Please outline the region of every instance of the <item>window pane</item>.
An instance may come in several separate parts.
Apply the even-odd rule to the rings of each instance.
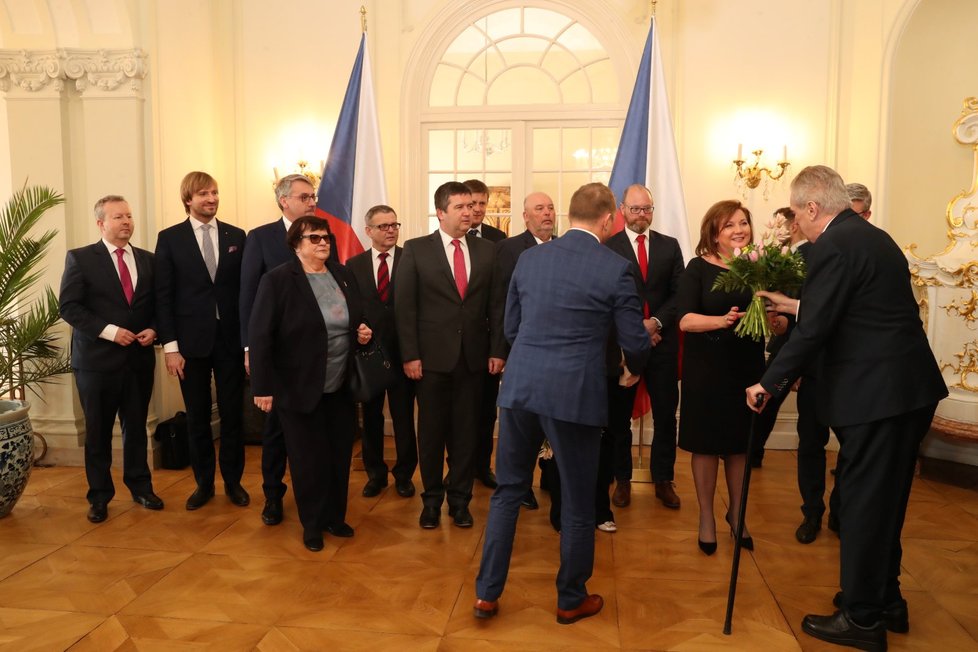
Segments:
[[[462,73],[460,69],[440,63],[437,68],[433,79],[429,97],[429,102],[430,106],[453,106],[455,102],[455,93],[460,76]]]
[[[607,56],[607,55],[597,39],[585,28],[579,24],[574,24],[569,28],[559,37],[558,42],[563,45],[576,54],[578,58],[581,62],[586,64]]]
[[[610,171],[613,165],[619,139],[619,132],[618,128],[612,127],[599,127],[592,129],[591,155],[592,167],[594,169],[606,170]]]
[[[522,65],[537,66],[545,49],[549,46],[550,41],[534,37],[517,37],[501,41],[495,46],[504,54],[506,63],[511,66]]]
[[[468,171],[475,172],[482,172],[483,168],[482,147],[483,147],[484,130],[480,129],[466,129],[457,131],[457,143],[458,147],[457,164],[457,171],[462,172]]]
[[[572,21],[569,18],[558,13],[544,9],[534,8],[526,8],[524,11],[524,32],[533,34],[537,34],[552,38],[554,37]]]
[[[491,39],[496,39],[521,32],[521,11],[518,7],[495,12],[486,17],[485,22],[487,32]]]
[[[580,69],[580,64],[573,55],[564,48],[558,44],[551,48],[544,57],[541,63],[541,67],[558,80],[562,80],[573,72]]]
[[[561,184],[562,207],[569,205],[570,199],[574,192],[584,185],[590,182],[590,173],[586,172],[567,172],[562,175]]]
[[[455,180],[456,176],[455,174],[429,174],[427,205],[428,207],[427,212],[431,215],[435,214],[434,200],[433,198],[435,190],[444,183]]]
[[[487,96],[487,104],[494,105],[517,104],[559,104],[561,100],[560,93],[552,78],[537,68],[518,67],[509,69],[493,81]]]
[[[562,146],[562,166],[564,170],[586,170],[590,167],[589,156],[590,145],[589,138],[589,128],[568,128],[562,130],[563,141]]]
[[[492,171],[508,171],[512,169],[512,156],[510,130],[496,129],[490,129],[485,131],[485,135],[484,148],[486,153],[485,162],[485,169]]]
[[[457,106],[480,106],[484,104],[485,83],[471,71],[463,76],[456,100]]]
[[[586,68],[588,76],[590,80],[592,91],[592,96],[589,102],[600,103],[613,103],[619,101],[619,90],[617,82],[617,78],[611,61],[606,59],[591,65]]]
[[[591,91],[590,80],[584,71],[578,70],[573,73],[561,82],[560,87],[564,103],[573,104],[589,103],[592,102],[592,95]]]
[[[454,154],[454,141],[455,135],[453,130],[432,130],[428,132],[429,136],[428,140],[429,144],[429,162],[428,167],[430,171],[443,171],[455,169]]]
[[[533,149],[532,170],[537,171],[549,170],[554,171],[560,169],[560,130],[556,128],[537,128],[532,130]]]

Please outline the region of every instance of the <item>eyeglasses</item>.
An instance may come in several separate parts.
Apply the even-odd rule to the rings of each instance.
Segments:
[[[304,203],[311,201],[317,201],[317,194],[301,194],[299,195],[291,195],[289,196],[297,199],[301,202]]]
[[[300,239],[308,239],[313,245],[317,245],[324,241],[329,244],[329,235],[313,234],[306,234],[301,236],[300,235]]]
[[[634,215],[638,215],[643,213],[648,214],[652,214],[654,211],[654,206],[631,206],[625,205],[629,212]]]
[[[386,232],[394,230],[399,230],[402,223],[396,222],[392,223],[372,225],[371,228],[375,228],[380,230]]]

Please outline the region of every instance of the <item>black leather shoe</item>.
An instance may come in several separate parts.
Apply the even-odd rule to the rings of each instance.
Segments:
[[[375,497],[381,493],[382,489],[387,486],[387,482],[376,479],[369,479],[362,490],[362,495],[368,498]]]
[[[908,607],[906,601],[902,599],[885,606],[883,613],[883,619],[887,630],[891,632],[903,634],[909,632],[909,620]],[[842,609],[842,592],[840,591],[833,597],[833,604],[837,609]]]
[[[474,522],[473,518],[467,506],[462,506],[457,508],[452,515],[454,525],[460,528],[469,528],[473,526]]]
[[[324,529],[326,532],[333,536],[344,538],[349,538],[354,536],[354,530],[351,526],[344,522],[343,523],[326,525]]]
[[[717,542],[706,542],[698,539],[698,546],[701,551],[708,556],[712,556],[716,552],[717,546]]]
[[[397,493],[400,497],[407,498],[413,497],[415,494],[415,486],[411,480],[405,480],[403,481],[399,480],[395,482],[395,488]]]
[[[262,521],[265,525],[270,526],[278,525],[283,519],[283,505],[281,499],[271,499],[266,499],[261,516]]]
[[[840,531],[840,523],[837,515],[831,512],[830,512],[828,517],[827,524],[828,529],[838,535]]]
[[[321,532],[304,530],[303,537],[303,543],[307,549],[313,552],[318,552],[323,550],[324,546],[324,541]]]
[[[860,626],[848,618],[844,612],[840,610],[830,616],[806,615],[802,623],[802,630],[806,633],[821,640],[835,644],[875,652],[883,652],[887,651],[886,628],[882,620],[869,627]]]
[[[539,504],[531,487],[520,503],[522,506],[530,510],[535,510],[539,509]]]
[[[250,501],[250,496],[240,484],[231,485],[227,484],[225,486],[225,493],[229,499],[234,505],[242,507],[249,505]]]
[[[491,469],[482,474],[479,475],[479,479],[484,486],[488,488],[493,489],[497,488],[498,484],[495,474]]]
[[[214,495],[214,491],[213,487],[206,488],[199,486],[186,501],[186,509],[189,511],[194,511],[204,506]]]
[[[100,523],[106,520],[107,516],[107,503],[100,502],[91,504],[87,516],[87,520],[92,523]]]
[[[164,502],[156,495],[151,491],[133,495],[133,501],[150,510],[162,510],[164,507]]]
[[[740,539],[741,548],[750,551],[754,551],[754,543],[751,536],[742,536]],[[736,529],[730,518],[728,513],[725,517],[726,522],[730,527],[731,537],[736,538]]]
[[[439,527],[440,517],[440,508],[424,506],[419,519],[420,526],[425,529],[433,529]]]
[[[821,519],[813,517],[806,517],[796,530],[795,537],[798,542],[804,544],[809,544],[815,541],[818,533],[821,529]]]

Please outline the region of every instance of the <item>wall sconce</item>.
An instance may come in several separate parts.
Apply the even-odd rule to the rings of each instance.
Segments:
[[[288,174],[296,173],[304,175],[309,181],[313,188],[317,190],[321,179],[321,172],[324,167],[324,162],[320,160],[319,172],[312,169],[308,168],[308,162],[304,160],[299,160],[296,165],[298,168]],[[281,178],[278,167],[273,167],[274,181],[272,182],[273,188],[276,186]]]
[[[764,178],[767,177],[764,190],[764,198],[768,200],[769,192],[769,182],[781,179],[790,163],[787,159],[787,146],[783,148],[782,160],[777,163],[779,169],[774,173],[769,167],[762,167],[760,161],[764,150],[758,149],[753,151],[754,159],[753,163],[747,166],[742,153],[742,144],[738,144],[737,158],[733,162],[736,167],[735,181],[743,197],[746,198],[747,189],[756,189]]]

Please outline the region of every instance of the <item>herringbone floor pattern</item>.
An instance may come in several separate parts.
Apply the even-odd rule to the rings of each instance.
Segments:
[[[5,650],[386,650],[836,650],[799,632],[803,613],[829,613],[838,575],[838,539],[826,529],[809,547],[798,544],[792,536],[800,518],[792,452],[771,451],[753,478],[748,520],[757,551],[743,555],[732,636],[723,636],[722,627],[732,555],[732,539],[721,537],[718,554],[706,558],[696,547],[696,508],[687,455],[679,453],[676,488],[684,503],[679,511],[668,510],[655,500],[650,485],[634,485],[632,506],[616,510],[617,534],[597,533],[596,570],[588,588],[606,597],[603,613],[569,627],[556,624],[554,579],[559,539],[547,522],[548,495],[538,490],[542,510],[522,512],[510,578],[496,619],[478,622],[470,615],[490,491],[478,485],[472,507],[477,527],[457,530],[445,516],[441,528],[428,532],[417,527],[421,498],[400,499],[391,486],[376,499],[361,498],[364,472],[352,472],[349,521],[357,531],[353,539],[326,538],[326,550],[317,554],[304,550],[292,500],[286,499],[286,520],[276,528],[262,525],[259,448],[249,447],[245,486],[254,500],[249,508],[236,508],[220,495],[200,511],[187,512],[182,505],[194,486],[189,470],[155,472],[155,488],[168,505],[163,512],[150,512],[130,502],[118,476],[119,496],[110,504],[109,519],[98,526],[87,523],[84,470],[65,467],[35,469],[25,497],[0,525],[0,649]],[[978,650],[978,492],[917,478],[905,530],[903,587],[911,613],[911,633],[889,636],[891,650]],[[716,507],[719,524],[726,507],[722,488]]]

